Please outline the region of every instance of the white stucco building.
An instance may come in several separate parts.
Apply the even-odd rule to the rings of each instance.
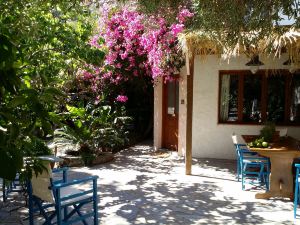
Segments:
[[[203,56],[195,55],[193,65],[193,81],[192,137],[192,157],[234,159],[235,155],[231,137],[232,133],[255,135],[259,133],[265,122],[272,120],[276,122],[276,129],[288,128],[288,135],[300,140],[300,70],[291,70],[291,65],[284,65],[289,58],[289,54],[284,54],[279,57],[259,55],[259,60],[264,64],[256,67],[256,71],[250,71],[251,67],[246,65],[250,59],[244,55],[233,57],[228,60],[224,60],[217,54]],[[161,80],[156,84],[154,92],[154,148],[172,148],[177,150],[179,155],[184,155],[186,146],[187,98],[187,68],[182,68],[177,84],[165,84]]]

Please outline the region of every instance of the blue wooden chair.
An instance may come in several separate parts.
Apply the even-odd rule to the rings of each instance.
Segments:
[[[244,158],[248,157],[259,156],[256,153],[252,152],[251,152],[247,149],[247,145],[245,144],[235,144],[236,151],[237,163],[237,180],[240,181],[242,174],[241,159],[239,152],[239,150],[245,150],[243,151],[244,155]]]
[[[299,175],[300,171],[300,164],[295,164],[296,170],[295,182],[294,199],[294,218],[296,218],[296,214],[298,205],[300,202],[300,187],[299,185],[300,179]]]
[[[246,183],[262,185],[263,184],[265,185],[267,190],[269,190],[269,183],[270,167],[270,163],[268,158],[258,156],[254,155],[249,155],[249,150],[245,149],[238,149],[239,164],[241,176],[242,184],[242,189],[245,190],[245,185]]]
[[[256,152],[252,152],[248,150],[248,148],[246,144],[239,135],[238,135],[234,133],[232,135],[232,140],[235,147],[236,154],[237,166],[237,180],[240,181],[242,173],[242,171],[240,159],[241,158],[238,152],[240,150],[246,150],[242,153],[244,153],[244,158],[247,157],[251,157],[255,156],[256,157],[260,157]]]
[[[13,181],[9,181],[5,179],[2,179],[2,196],[3,202],[6,202],[9,194],[12,192],[20,192],[22,191],[22,187],[20,183],[19,176],[19,174],[17,174],[15,179]]]
[[[67,178],[67,168],[58,169],[54,169],[53,173],[63,173],[58,179],[53,178],[49,163],[45,172],[36,177],[35,174],[31,180],[32,181],[28,181],[27,188],[29,200],[28,202],[29,210],[29,219],[30,225],[34,225],[34,213],[39,212],[45,219],[45,224],[50,225],[54,224],[63,225],[71,224],[81,222],[85,225],[91,224],[98,225],[97,180],[98,176],[91,176],[80,179],[69,181]],[[77,186],[82,186],[87,185],[86,189],[81,191]],[[87,221],[93,217],[93,223]],[[48,212],[51,207],[55,211]],[[87,210],[87,205],[90,205],[90,210]],[[86,207],[83,212],[82,207]]]

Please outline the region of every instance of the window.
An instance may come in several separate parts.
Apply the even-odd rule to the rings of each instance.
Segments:
[[[292,80],[291,87],[291,99],[289,120],[291,122],[295,122],[300,124],[300,76],[294,76]]]
[[[221,93],[221,105],[220,109],[221,109],[220,113],[220,117],[222,121],[237,121],[238,117],[237,113],[238,101],[238,75],[225,75],[225,73],[222,77]]]
[[[178,80],[174,80],[174,81],[169,82],[165,85],[167,85],[167,104],[168,114],[174,115],[175,113],[178,114],[179,106],[179,85]]]
[[[244,81],[243,102],[243,121],[248,122],[261,122],[261,95],[262,77],[258,75],[255,75],[251,76],[244,76]]]
[[[278,124],[287,125],[300,125],[300,73],[291,74],[283,70],[277,70],[267,74],[266,71],[260,71],[256,74],[253,75],[250,71],[220,71],[219,110],[219,123],[233,123],[258,124],[263,123],[266,121],[272,121]]]
[[[285,81],[286,76],[268,76],[267,81],[267,120],[269,121],[280,122],[284,122],[285,104]]]

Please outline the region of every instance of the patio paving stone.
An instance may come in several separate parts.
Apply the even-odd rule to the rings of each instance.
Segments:
[[[167,158],[153,156],[153,149],[148,143],[144,143],[118,153],[114,161],[109,163],[100,165],[90,168],[71,168],[70,173],[70,179],[83,177],[89,175],[98,175],[99,217],[100,225],[145,224],[269,224],[300,224],[300,208],[299,210],[299,219],[293,220],[293,204],[290,200],[276,199],[267,200],[255,199],[255,194],[263,189],[246,186],[248,190],[242,191],[240,182],[235,180],[235,160],[209,159],[193,159],[192,176],[185,176],[185,170],[184,159],[173,153]],[[23,208],[12,214],[10,218],[15,217],[15,224],[28,224],[27,220],[20,222],[18,218],[24,219],[27,215],[27,210]],[[7,218],[3,206],[0,210],[0,218]],[[36,224],[40,224],[39,220]]]

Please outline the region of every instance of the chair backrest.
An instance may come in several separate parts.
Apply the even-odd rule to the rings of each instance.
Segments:
[[[279,135],[280,137],[284,137],[287,136],[288,129],[286,128],[280,128],[275,130],[279,131]]]
[[[246,143],[241,136],[241,135],[233,133],[232,136],[232,140],[234,144],[234,145],[241,144],[243,145],[246,144]]]
[[[44,161],[43,163],[46,168],[46,170],[43,170],[43,172],[37,176],[36,176],[34,172],[33,171],[33,176],[31,180],[32,192],[32,194],[41,199],[42,200],[52,203],[54,203],[54,199],[52,190],[51,190],[52,170],[51,170],[49,161]]]
[[[237,136],[234,132],[232,135],[232,140],[234,145],[238,144]]]
[[[237,151],[242,149],[246,151],[250,151],[249,150],[246,143],[242,137],[241,136],[241,135],[233,133],[232,136],[232,140],[235,147],[236,152],[238,157],[239,157],[239,152]]]

